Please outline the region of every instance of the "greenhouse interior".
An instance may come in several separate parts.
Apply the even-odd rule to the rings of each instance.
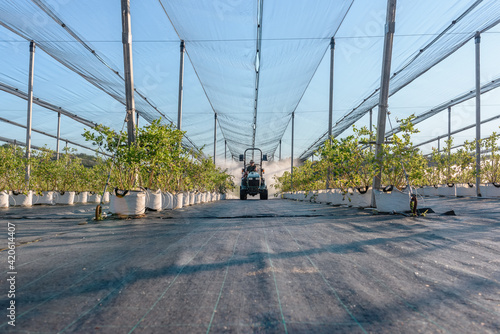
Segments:
[[[482,196],[480,184],[498,185],[498,126],[499,86],[497,60],[500,4],[495,1],[460,1],[456,3],[398,1],[393,3],[357,1],[316,1],[314,6],[300,1],[265,1],[167,2],[110,2],[32,1],[2,1],[0,19],[3,35],[0,45],[3,64],[0,75],[2,136],[5,160],[1,187],[4,192],[49,191],[100,191],[103,186],[128,190],[138,187],[172,192],[229,190],[237,188],[241,174],[238,158],[247,148],[260,149],[269,159],[267,182],[274,194],[338,189],[345,194],[349,188],[393,186],[411,193],[411,187],[436,187],[446,184],[468,184],[466,192]],[[47,175],[43,170],[53,168],[60,155],[68,155],[58,168],[63,171],[72,162],[76,173],[102,175],[91,185],[67,185],[62,176]],[[154,126],[165,127],[163,135],[180,142],[181,150],[173,152],[172,142],[160,144],[161,139],[145,139]],[[94,173],[71,157],[76,154],[98,156]],[[137,136],[136,148],[159,144],[157,152],[124,152],[122,146],[130,146]],[[143,161],[136,166],[120,166],[127,153]],[[353,143],[359,148],[348,157],[339,158],[341,149]],[[198,183],[199,169],[213,172],[199,178],[213,181]],[[175,174],[166,167],[169,163],[186,171]],[[410,120],[411,130],[401,127]],[[174,134],[175,129],[182,132],[181,138]],[[497,194],[491,186],[485,192]],[[106,182],[107,169],[112,182]]]
[[[1,333],[424,333],[500,333],[499,219],[500,181],[500,0],[84,0],[0,0],[0,225],[4,234],[0,247],[7,283],[2,293]]]

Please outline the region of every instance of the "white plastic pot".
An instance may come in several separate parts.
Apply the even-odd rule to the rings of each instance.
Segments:
[[[7,190],[3,190],[1,191],[0,192],[0,208],[8,208],[9,206],[9,193]]]
[[[438,196],[438,188],[433,186],[424,186],[423,188],[417,189],[418,192],[422,192],[420,194],[424,196]]]
[[[364,208],[369,207],[371,206],[372,188],[367,189],[367,190],[364,188],[360,190],[361,189],[355,188],[351,196],[351,204],[353,207]]]
[[[14,192],[10,192],[9,195],[9,205],[12,206],[31,207],[33,202],[33,192],[29,190],[27,194],[15,194]]]
[[[54,197],[54,191],[44,191],[40,194],[34,194],[33,197],[33,204],[40,205],[53,205],[55,204]]]
[[[102,196],[100,194],[96,193],[89,193],[88,198],[89,199],[87,199],[89,203],[100,203],[101,199]]]
[[[402,192],[395,188],[391,192],[386,192],[379,190],[371,190],[374,191],[377,210],[380,212],[401,212],[410,211],[410,197],[408,192]]]
[[[453,197],[457,196],[456,195],[456,188],[455,184],[446,184],[442,185],[439,185],[437,190],[438,192],[438,196]]]
[[[102,200],[104,204],[105,203],[109,203],[110,201],[110,194],[109,192],[105,192]]]
[[[146,192],[146,200],[145,204],[147,209],[155,211],[161,211],[162,209],[162,194],[160,190],[154,191],[148,189]]]
[[[164,209],[171,210],[173,209],[174,199],[172,194],[168,192],[164,192],[166,193],[162,193],[162,208]]]
[[[459,197],[476,197],[476,188],[475,184],[469,184],[465,183],[467,184],[456,184],[456,196]]]
[[[74,204],[75,194],[75,192],[69,191],[64,192],[60,192],[56,191],[54,194],[54,198],[55,204],[71,205]]]
[[[128,191],[122,195],[121,193],[111,196],[110,200],[109,209],[111,213],[124,217],[129,216],[136,216],[141,215],[145,213],[146,205],[146,193],[142,191]]]
[[[316,198],[315,202],[320,203],[324,204],[328,202],[327,199],[327,190],[325,189],[320,189],[322,190],[318,190]]]
[[[181,209],[183,206],[184,198],[184,194],[180,192],[181,193],[178,193],[173,196],[174,200],[173,201],[173,209]]]
[[[86,204],[88,201],[88,192],[84,191],[85,192],[81,192],[75,193],[74,203],[77,204]]]
[[[343,201],[343,197],[342,193],[340,189],[329,189],[329,190],[327,193],[327,200],[330,205],[332,205],[336,206],[341,205]]]
[[[195,192],[189,192],[189,205],[194,205],[195,203]]]
[[[481,184],[480,189],[482,197],[491,198],[493,198],[500,197],[500,184],[498,183],[492,184],[494,183],[489,183],[485,184]]]
[[[183,192],[183,207],[185,207],[189,206],[189,192],[185,192],[184,194]]]

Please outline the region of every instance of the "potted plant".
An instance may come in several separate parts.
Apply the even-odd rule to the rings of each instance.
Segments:
[[[482,139],[481,143],[482,147],[489,153],[482,155],[482,178],[485,183],[481,187],[481,193],[482,197],[500,197],[500,153],[498,145],[498,134],[494,131],[489,137]]]
[[[456,189],[455,185],[456,181],[456,173],[454,169],[456,155],[451,153],[451,148],[453,144],[453,138],[449,138],[451,139],[445,141],[445,147],[443,152],[439,152],[433,147],[432,159],[436,162],[436,166],[438,171],[440,182],[438,186],[438,196],[449,196],[453,197],[456,196]]]
[[[419,132],[415,127],[412,122],[414,115],[400,121],[400,134],[395,134],[390,138],[392,142],[382,145],[382,184],[387,185],[382,189],[374,189],[375,200],[377,209],[382,212],[397,212],[410,211],[410,199],[413,192],[412,187],[417,184],[421,184],[424,174],[425,160],[419,149],[414,147],[411,136]]]
[[[458,197],[471,196],[476,196],[476,191],[475,178],[476,174],[475,167],[475,154],[476,146],[475,141],[465,141],[463,148],[458,149],[454,154],[455,158],[455,169],[456,175],[455,177],[456,181],[455,188],[456,186],[456,191],[455,195]]]
[[[5,148],[3,160],[4,180],[7,189],[10,190],[9,195],[9,206],[24,206],[28,207],[32,205],[33,192],[31,191],[29,182],[26,182],[26,168],[27,164],[32,162],[26,160],[25,155],[25,151],[21,148],[10,145]]]
[[[138,177],[142,160],[145,155],[145,151],[144,146],[134,143],[128,146],[127,139],[127,133],[123,131],[117,133],[108,127],[100,125],[92,130],[85,130],[83,135],[86,141],[91,141],[93,145],[96,145],[98,150],[105,151],[112,154],[114,158],[111,178],[110,183],[114,189],[109,208],[110,212],[124,217],[129,216],[138,216],[145,213],[145,193],[140,187],[138,183]]]
[[[31,179],[31,183],[34,190],[34,204],[51,205],[55,204],[54,197],[54,192],[56,188],[56,169],[55,152],[45,147],[35,151],[33,153],[34,158],[32,162]]]

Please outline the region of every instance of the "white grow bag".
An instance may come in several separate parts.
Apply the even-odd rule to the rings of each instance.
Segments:
[[[498,183],[492,184],[494,183],[489,183],[480,186],[480,189],[482,197],[491,198],[493,198],[500,197],[500,184]]]
[[[68,191],[64,192],[55,192],[54,194],[54,198],[55,204],[71,205],[74,204],[75,194],[76,193],[71,191]]]
[[[330,189],[327,195],[328,202],[331,205],[337,206],[342,204],[343,202],[343,195],[340,189]]]
[[[328,202],[327,199],[327,190],[323,189],[319,190],[318,189],[316,200],[314,200],[318,203],[326,204]]]
[[[189,205],[194,205],[195,203],[195,199],[196,195],[195,192],[189,192]]]
[[[109,192],[105,192],[102,200],[104,204],[105,203],[109,203],[110,201],[110,194]]]
[[[465,183],[467,184],[456,184],[456,196],[459,197],[476,197],[476,188],[475,184],[469,184]]]
[[[89,203],[100,203],[102,195],[101,197],[101,195],[97,193],[92,193],[92,192],[88,194],[88,199],[87,199]]]
[[[146,200],[145,205],[147,209],[155,211],[161,211],[162,209],[162,194],[160,190],[154,191],[148,189],[146,192]]]
[[[369,207],[371,206],[372,188],[365,189],[361,189],[361,190],[356,188],[350,196],[351,198],[351,204],[353,207],[362,208]]]
[[[164,192],[166,193],[162,193],[162,208],[164,209],[171,210],[173,209],[174,199],[173,195],[169,192]]]
[[[53,191],[44,191],[40,194],[34,194],[33,197],[33,204],[40,205],[53,205],[55,204],[54,197],[55,192]]]
[[[6,190],[2,190],[4,191],[0,191],[0,208],[8,208],[9,206],[9,192]]]
[[[189,192],[184,192],[183,195],[183,200],[182,204],[184,208],[185,207],[189,206]]]
[[[33,202],[33,192],[29,190],[28,194],[15,194],[11,191],[9,194],[9,205],[12,206],[31,207]]]
[[[456,195],[456,186],[453,184],[445,184],[443,185],[439,185],[438,188],[438,196],[453,197],[457,196]]]
[[[183,206],[184,198],[184,194],[181,192],[178,193],[174,195],[173,205],[173,209],[181,209]]]
[[[74,203],[77,204],[86,204],[88,201],[88,192],[84,191],[84,192],[75,193]]]
[[[438,196],[438,188],[433,186],[425,186],[422,188],[417,189],[418,192],[422,192],[420,194],[424,196]]]
[[[410,211],[410,197],[408,192],[402,192],[395,188],[389,192],[384,192],[380,190],[371,190],[374,191],[377,210],[380,212],[401,212]]]
[[[117,196],[115,190],[115,195],[111,196],[110,200],[109,209],[111,213],[116,214],[120,216],[136,216],[141,215],[145,213],[146,205],[146,193],[142,191],[129,191],[124,193],[123,196],[120,192]]]

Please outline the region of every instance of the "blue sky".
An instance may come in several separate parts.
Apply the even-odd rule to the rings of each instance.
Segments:
[[[213,107],[222,113],[229,139],[248,128],[253,111],[254,71],[252,64],[255,54],[256,1],[239,0],[202,2],[202,6],[192,1],[163,1],[179,33],[190,38],[186,43],[194,68],[186,56],[184,86],[184,113],[183,124],[188,136],[209,154],[213,153]],[[264,1],[261,101],[258,117],[258,128],[283,129],[283,157],[290,156],[290,132],[289,115],[296,105],[295,157],[299,155],[322,133],[327,130],[329,79],[329,37],[339,18],[335,17],[349,1],[324,1],[309,7],[310,2],[294,1],[288,6],[289,12],[282,12],[286,1]],[[386,1],[355,0],[338,32],[335,56],[334,120],[338,119],[361,101],[379,85]],[[135,85],[165,114],[176,121],[179,66],[179,38],[157,0],[131,1]],[[124,106],[59,63],[41,49],[37,49],[35,60],[35,95],[78,115],[121,129],[125,112]],[[423,112],[474,87],[474,43],[470,42],[396,94],[389,101],[392,120]],[[61,18],[116,69],[123,73],[119,1],[78,1],[54,0],[47,2]],[[398,0],[393,70],[404,63],[474,1],[422,1]],[[0,81],[23,89],[27,87],[29,53],[28,42],[1,26],[0,54],[3,64],[0,70]],[[39,35],[54,39],[56,47],[65,50],[76,43],[70,39],[57,40],[64,32],[28,1],[23,0],[1,5],[19,26],[27,22],[39,29]],[[500,30],[496,27],[482,36],[481,81],[486,82],[500,75],[497,60]],[[1,91],[0,117],[26,124],[26,102]],[[447,132],[447,116],[444,112],[418,125],[421,133],[414,138],[416,143]],[[57,114],[35,106],[32,126],[55,135],[57,122]],[[474,100],[453,108],[453,130],[474,122],[475,109]],[[83,125],[63,117],[61,136],[82,143]],[[498,114],[500,94],[494,91],[483,96],[483,119]],[[1,122],[2,136],[25,141],[24,130]],[[55,147],[55,140],[33,133],[33,145]],[[482,126],[484,136],[498,130],[498,121]],[[217,153],[220,160],[224,155],[224,140],[219,129]],[[474,129],[456,136],[456,142],[474,138]],[[276,137],[274,131],[258,132],[260,141],[265,142],[267,136]],[[361,126],[369,124],[366,115],[356,123]],[[85,55],[87,64],[93,70],[92,55]],[[437,143],[424,146],[428,152]]]

